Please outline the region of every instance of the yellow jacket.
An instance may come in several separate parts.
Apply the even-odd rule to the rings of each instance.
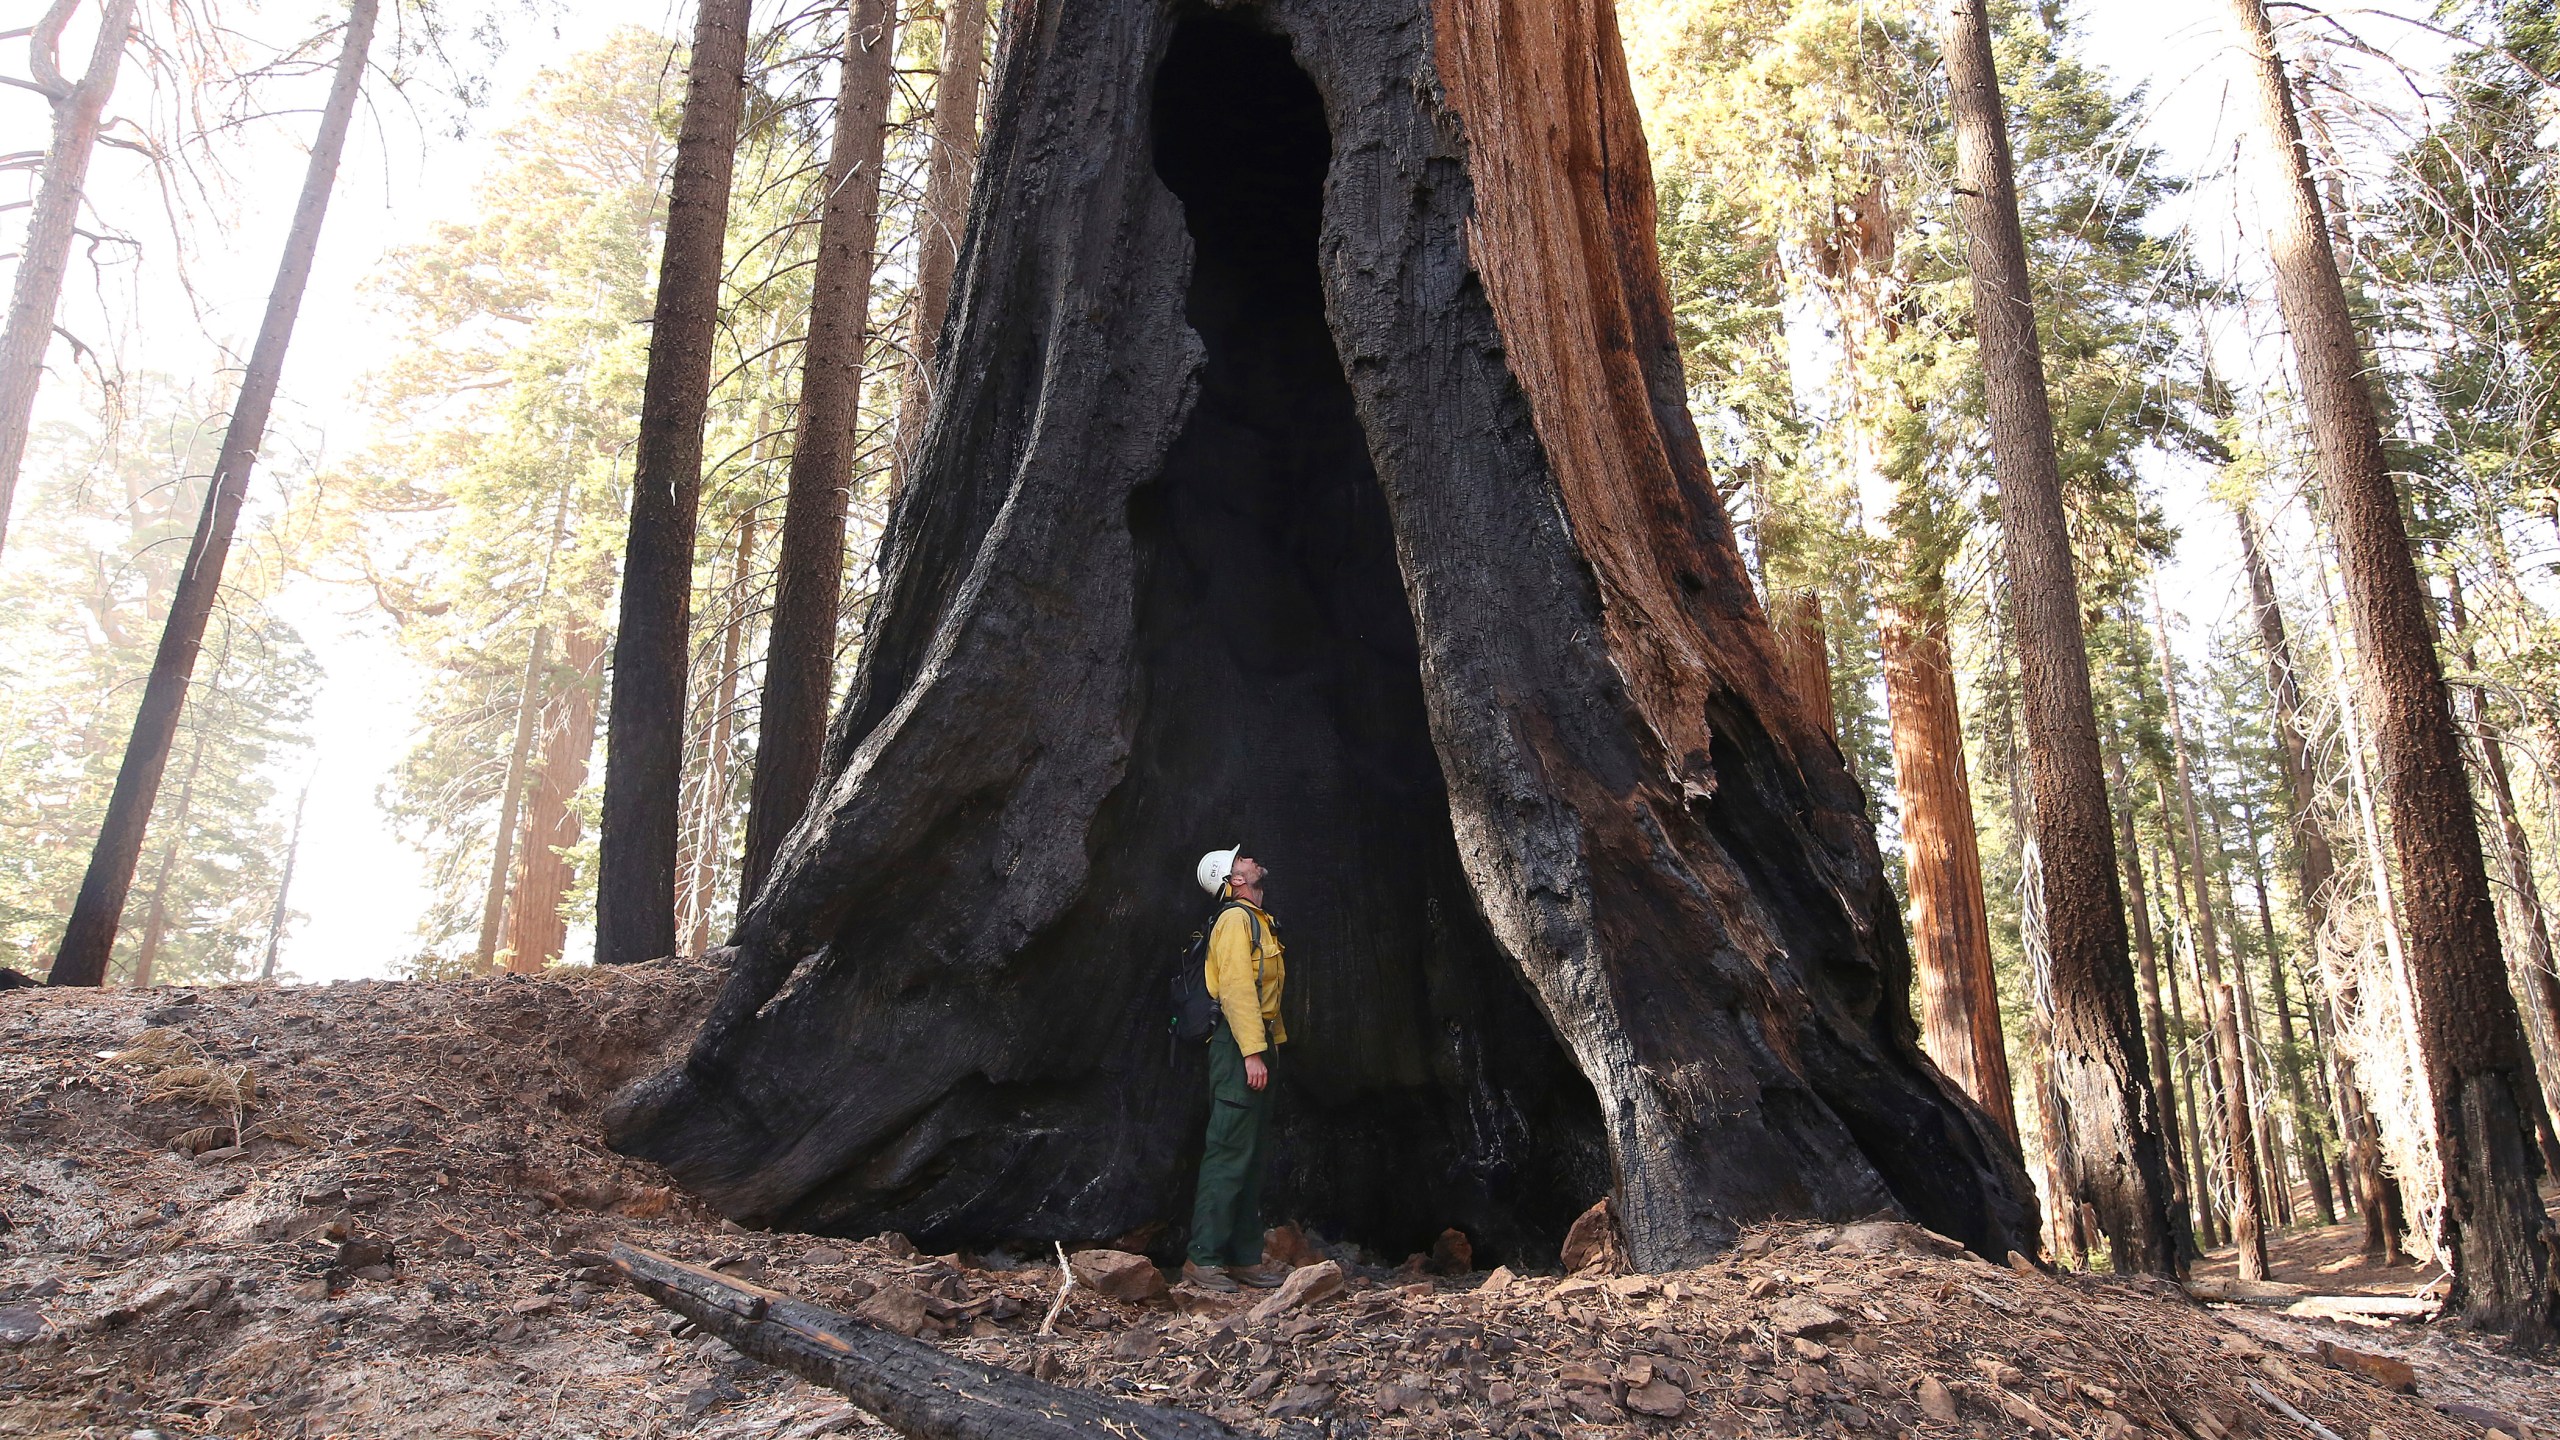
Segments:
[[[1209,938],[1203,976],[1244,1056],[1253,1056],[1288,1039],[1281,1018],[1281,1001],[1285,975],[1284,951],[1268,914],[1239,899],[1221,912]],[[1259,946],[1254,940],[1258,922]]]

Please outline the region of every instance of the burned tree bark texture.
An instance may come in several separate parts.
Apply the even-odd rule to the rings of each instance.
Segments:
[[[2520,1014],[2510,991],[2462,749],[2435,643],[2432,602],[2418,574],[2398,493],[2388,472],[2364,354],[2348,305],[2281,56],[2262,0],[2229,0],[2257,104],[2255,144],[2278,300],[2292,343],[2314,449],[2322,509],[2332,531],[2373,707],[2374,737],[2391,814],[2390,834],[2399,867],[2414,1029],[2447,1191],[2443,1228],[2453,1248],[2454,1306],[2475,1323],[2538,1345],[2560,1334],[2560,1296],[2549,1283],[2552,1267],[2533,1126],[2536,1079]]]
[[[805,809],[820,772],[842,595],[847,502],[859,440],[860,406],[869,341],[868,310],[877,252],[882,166],[898,17],[895,0],[864,0],[856,5],[845,43],[820,232],[794,451],[787,489],[741,875],[741,896],[759,890],[776,852]]]
[[[700,0],[673,171],[635,455],[635,469],[610,683],[610,721],[599,839],[597,961],[634,964],[675,952],[681,775],[693,570],[706,415],[723,273],[724,242],[743,96],[750,14],[748,0]]]
[[[1231,1440],[1240,1433],[1205,1415],[1058,1386],[1009,1369],[957,1358],[929,1344],[897,1336],[832,1311],[649,1251],[617,1243],[612,1261],[634,1287],[745,1355],[845,1394],[902,1436],[926,1440],[1075,1440],[1099,1434],[1153,1440]]]
[[[2001,93],[1993,59],[1988,12],[1979,0],[1947,0],[1940,13],[1957,150],[1958,209],[1966,237],[2007,565],[2019,641],[2019,674],[2048,965],[2055,999],[2054,1054],[2079,1172],[2068,1177],[2073,1194],[2094,1207],[2119,1270],[2170,1272],[2177,1262],[2166,1205],[2169,1188],[2160,1112],[2150,1089],[2098,744],[2085,641]]]
[[[1239,840],[1270,866],[1292,970],[1267,1208],[1401,1254],[1455,1224],[1485,1257],[1550,1255],[1577,1213],[1612,1191],[1636,1260],[1655,1267],[1703,1255],[1758,1217],[1903,1211],[1990,1254],[2035,1243],[2029,1186],[2000,1130],[1919,1053],[1907,955],[1858,789],[1791,694],[1689,421],[1653,240],[1652,185],[1609,7],[1575,0],[1526,20],[1492,0],[1276,0],[1248,6],[1042,0],[1015,15],[941,357],[943,392],[889,526],[879,609],[812,806],[735,930],[735,969],[687,1060],[616,1100],[607,1133],[744,1221],[928,1236],[1110,1236],[1184,1210],[1207,1101],[1201,1055],[1167,1055],[1165,980],[1205,905],[1189,874],[1200,851]]]

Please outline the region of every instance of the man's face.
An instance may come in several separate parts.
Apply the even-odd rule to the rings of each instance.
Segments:
[[[1230,880],[1237,885],[1259,887],[1263,882],[1267,873],[1259,862],[1250,857],[1240,855],[1234,860],[1230,873]]]

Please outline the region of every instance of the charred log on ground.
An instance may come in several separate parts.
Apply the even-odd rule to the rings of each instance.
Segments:
[[[1454,1223],[1490,1258],[1545,1258],[1592,1197],[1613,1192],[1640,1264],[1695,1257],[1756,1217],[1904,1211],[1991,1254],[2033,1247],[2034,1221],[2013,1149],[1918,1052],[1899,922],[1856,791],[1829,736],[1793,703],[1689,420],[1653,247],[1651,186],[1608,7],[1586,0],[1527,25],[1488,0],[1279,0],[1248,7],[1048,0],[1024,8],[993,115],[932,420],[890,527],[881,606],[809,812],[738,926],[734,975],[690,1057],[613,1107],[608,1132],[744,1221],[950,1239],[1110,1236],[1184,1211],[1205,1101],[1198,1055],[1167,1056],[1163,993],[1173,954],[1206,907],[1187,874],[1199,851],[1240,841],[1271,867],[1292,970],[1271,1210],[1401,1253]]]

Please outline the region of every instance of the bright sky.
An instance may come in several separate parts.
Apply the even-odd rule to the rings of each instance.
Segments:
[[[540,19],[511,11],[506,52],[489,78],[493,102],[459,142],[441,135],[387,92],[376,100],[347,157],[285,377],[279,424],[314,436],[325,454],[363,444],[362,418],[350,401],[357,381],[389,359],[387,334],[356,297],[388,250],[420,236],[433,221],[462,214],[488,156],[487,136],[510,121],[524,86],[540,66],[593,44],[614,26],[641,21],[673,34],[691,19],[681,0],[647,0],[640,6],[560,0]],[[374,797],[411,741],[415,703],[426,678],[403,658],[362,595],[301,581],[282,596],[282,609],[312,643],[328,674],[312,718],[317,768],[292,902],[310,918],[285,938],[283,969],[310,981],[379,975],[415,948],[414,924],[425,901],[422,859],[391,833]],[[129,362],[185,376],[210,373],[221,346],[244,353],[266,296],[313,114],[282,115],[252,133],[260,164],[240,175],[227,210],[197,216],[191,279],[204,308],[201,323],[156,262],[113,314],[102,314],[87,278],[75,272],[64,314],[73,327],[126,332]],[[2221,0],[2099,0],[2079,6],[2081,34],[2121,80],[2149,84],[2148,138],[2184,173],[2218,170],[2227,160],[2234,129]],[[2202,509],[2205,473],[2163,463],[2154,477],[2188,537],[2166,583],[2173,604],[2200,626],[2235,613],[2236,550],[2218,513]],[[156,193],[130,155],[102,150],[90,190],[97,213],[142,236],[159,263],[169,244]],[[2227,187],[2213,185],[2187,202],[2207,266],[2246,276],[2253,269]],[[0,92],[0,151],[40,149],[44,142],[42,108],[15,90]],[[2435,51],[2419,33],[2363,10],[2335,12],[2415,61]],[[2217,363],[2244,375],[2277,363],[2273,348],[2217,336]],[[288,35],[326,7],[274,0],[250,27]],[[310,759],[279,779],[279,808],[288,814]],[[260,475],[252,503],[271,511],[280,499],[278,475]],[[79,387],[55,382],[45,392],[48,408],[81,405]],[[128,77],[118,108],[139,104],[141,87]],[[85,55],[86,33],[75,33],[65,52]]]

